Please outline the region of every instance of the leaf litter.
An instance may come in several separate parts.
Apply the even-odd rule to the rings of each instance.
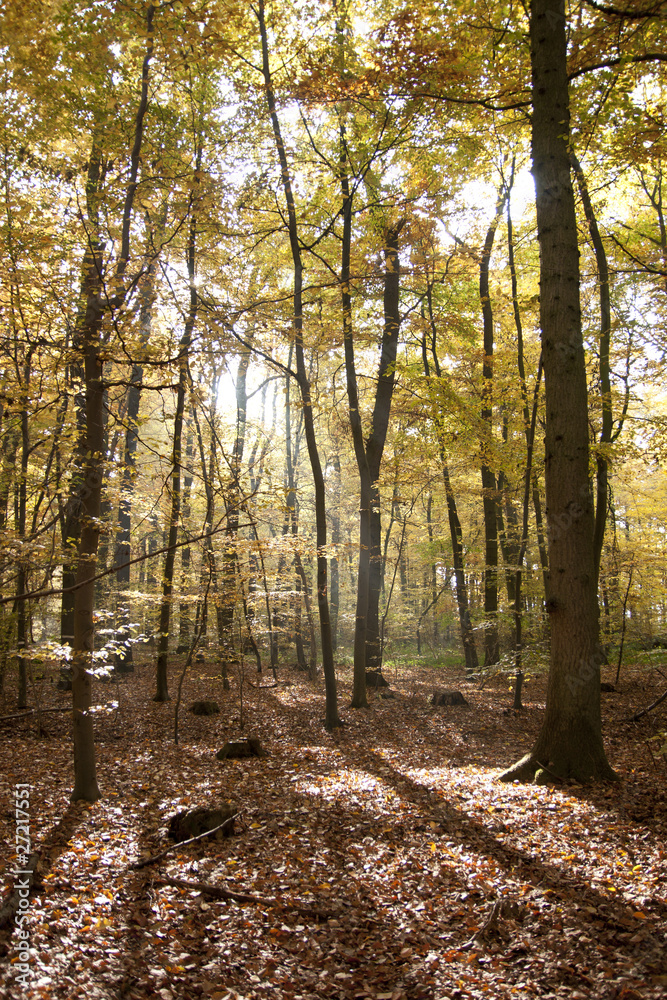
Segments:
[[[4,806],[0,819],[5,892],[10,892],[14,845],[13,785],[31,782],[31,836],[41,859],[28,913],[32,998],[223,1000],[336,998],[347,1000],[456,1000],[460,998],[599,997],[621,1000],[658,1000],[666,991],[667,770],[647,741],[665,720],[658,714],[627,724],[647,677],[628,673],[623,693],[603,700],[608,755],[624,780],[617,785],[522,786],[500,784],[496,775],[529,747],[542,719],[543,682],[536,682],[523,714],[504,714],[505,684],[461,685],[470,707],[431,708],[434,671],[413,666],[391,680],[397,696],[389,701],[371,694],[369,710],[341,711],[347,725],[329,735],[322,729],[323,692],[294,671],[282,670],[278,687],[245,694],[241,734],[237,692],[225,692],[213,672],[189,679],[187,698],[214,697],[223,708],[220,717],[197,717],[181,712],[181,744],[172,743],[173,706],[152,703],[153,670],[147,662],[121,684],[121,706],[96,718],[98,776],[104,798],[93,805],[70,804],[71,752],[66,715],[49,716],[48,736],[37,739],[29,722],[0,727]],[[222,841],[207,838],[174,850],[141,870],[131,866],[165,850],[167,821],[178,810],[223,799],[235,802],[239,813],[235,835]],[[17,960],[16,929],[2,930],[0,989],[9,999],[27,995],[12,973]],[[218,762],[214,755],[225,740],[259,734],[268,757]],[[339,670],[340,705],[350,697],[350,671]]]

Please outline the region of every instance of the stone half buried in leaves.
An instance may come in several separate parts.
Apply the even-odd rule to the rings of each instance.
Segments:
[[[252,757],[262,757],[266,756],[266,752],[263,748],[258,738],[251,737],[240,741],[232,741],[225,744],[216,754],[217,760],[236,759],[242,759]]]
[[[203,716],[208,716],[218,714],[221,712],[217,702],[210,700],[199,700],[201,701],[196,701],[191,705],[190,710],[194,715]]]
[[[441,706],[468,705],[468,702],[460,691],[452,690],[447,690],[443,691],[435,691],[431,700],[431,704],[437,707]]]
[[[200,806],[190,810],[184,810],[171,817],[168,827],[168,833],[169,837],[179,843],[209,832],[217,839],[232,835],[234,824],[234,818],[238,811],[237,805],[230,800],[211,807]]]

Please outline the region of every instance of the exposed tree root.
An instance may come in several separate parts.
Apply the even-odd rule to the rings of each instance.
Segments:
[[[326,911],[285,900],[281,900],[227,889],[221,886],[208,883],[201,883],[170,877],[161,877],[155,881],[161,884],[198,891],[204,894],[217,898],[258,905],[264,907],[275,907],[295,911],[301,915],[326,920],[334,916],[333,911]]]
[[[609,765],[604,757],[581,756],[577,761],[572,754],[562,753],[555,759],[542,753],[537,748],[499,775],[499,780],[506,782],[517,781],[526,783],[547,784],[555,782],[575,781],[584,784],[594,781],[620,781],[619,777]]]

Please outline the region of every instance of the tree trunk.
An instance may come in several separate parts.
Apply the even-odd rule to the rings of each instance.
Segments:
[[[88,256],[88,274],[87,305],[83,335],[85,390],[86,457],[81,497],[81,524],[74,601],[74,626],[72,666],[73,732],[75,782],[71,797],[73,802],[81,799],[91,802],[101,797],[97,782],[92,712],[92,676],[90,672],[94,647],[95,570],[99,535],[104,434],[104,390],[102,376],[103,363],[99,351],[103,314],[99,279],[102,263],[98,255],[90,252]]]
[[[118,528],[115,540],[114,562],[116,566],[117,604],[118,629],[116,638],[119,645],[115,660],[117,670],[128,672],[133,669],[133,654],[129,636],[130,609],[128,605],[128,591],[130,586],[131,526],[131,514],[136,472],[136,457],[138,441],[138,421],[143,378],[143,367],[141,361],[133,360],[127,392],[127,404],[125,420],[126,428],[123,460],[119,490],[118,517]],[[151,258],[145,279],[140,290],[139,319],[139,353],[144,350],[150,338],[153,304],[155,296],[155,278],[156,260]]]
[[[465,575],[462,529],[450,478],[442,428],[436,420],[440,458],[445,490],[455,575],[457,607],[467,676],[476,673],[479,666],[474,634],[469,611],[468,593]],[[433,281],[427,280],[427,299],[431,337],[431,352],[436,378],[442,378],[437,349],[437,333],[432,299]],[[425,375],[430,378],[430,367],[428,356],[426,332],[422,340],[422,357]]]
[[[493,470],[493,428],[492,424],[494,335],[492,306],[490,298],[489,279],[490,260],[498,224],[502,214],[507,194],[505,189],[498,198],[495,215],[488,229],[481,256],[479,286],[483,320],[483,378],[481,418],[485,436],[481,442],[481,470],[483,509],[485,533],[484,605],[485,615],[484,635],[485,655],[484,666],[488,667],[498,662],[500,656],[497,619],[498,609],[498,533],[497,512],[498,494],[495,474]]]
[[[569,166],[569,101],[566,54],[566,21],[560,0],[532,0],[530,22],[531,54],[533,89],[532,147],[540,254],[540,306],[546,401],[546,469],[547,519],[549,524],[551,657],[546,710],[541,730],[530,754],[502,775],[504,780],[553,777],[583,781],[597,778],[614,779],[602,742],[600,702],[600,665],[603,657],[599,642],[594,549],[594,516],[589,471],[587,389],[579,294],[579,251],[574,198]]]
[[[317,593],[326,699],[325,724],[329,731],[340,724],[337,707],[337,695],[327,588],[327,559],[326,554],[327,532],[325,485],[316,439],[310,385],[305,366],[303,334],[303,303],[302,299],[303,273],[297,218],[290,173],[276,109],[270,69],[264,0],[259,0],[256,10],[260,30],[262,53],[262,67],[267,103],[281,169],[283,190],[287,209],[289,236],[294,268],[293,307],[293,330],[298,382],[302,399],[305,434],[314,485],[317,553]]]
[[[600,566],[607,516],[608,504],[609,474],[607,452],[608,445],[619,436],[623,425],[627,403],[614,432],[610,374],[610,348],[611,326],[610,281],[607,256],[590,197],[583,169],[575,154],[571,152],[571,161],[577,182],[595,254],[598,273],[600,320],[599,329],[599,372],[602,413],[602,423],[596,455],[596,500],[594,550],[596,581],[599,580]]]
[[[332,648],[336,652],[338,641],[338,624],[340,593],[339,557],[338,550],[341,540],[341,523],[340,506],[342,489],[340,460],[337,454],[332,457],[331,464],[333,471],[333,502],[330,510],[331,532],[331,544],[333,553],[329,560],[330,598],[330,605],[332,640]]]
[[[196,276],[195,263],[197,220],[193,196],[191,196],[189,209],[191,213],[186,262],[190,288],[190,303],[183,334],[180,341],[178,358],[179,372],[173,435],[171,489],[171,502],[163,576],[158,635],[158,649],[156,669],[156,694],[153,700],[157,702],[170,701],[168,690],[168,653],[175,558],[181,509],[181,469],[182,435],[185,401],[188,382],[188,362],[192,336],[196,322],[198,302],[195,280]],[[196,152],[196,172],[201,169],[201,145]]]
[[[72,359],[68,367],[67,378],[72,388],[76,423],[76,438],[69,491],[61,521],[61,529],[63,549],[61,616],[61,645],[74,646],[74,586],[76,578],[77,552],[81,531],[82,493],[84,489],[84,466],[86,454],[86,403],[84,362],[85,346],[83,341],[86,318],[87,303],[97,294],[101,294],[102,272],[91,270],[91,260],[97,261],[101,270],[103,265],[97,234],[99,229],[98,208],[99,188],[103,164],[101,148],[94,135],[89,158],[86,185],[87,228],[89,243],[89,256],[84,258],[81,281],[81,299],[83,303],[77,316],[72,345]],[[97,293],[92,286],[95,280],[98,285]]]
[[[183,537],[180,549],[181,571],[179,614],[179,634],[178,643],[181,647],[190,645],[192,628],[191,615],[191,606],[188,599],[188,592],[190,588],[191,556],[190,546],[187,540],[188,526],[191,514],[191,498],[193,477],[192,468],[192,462],[194,447],[194,440],[191,428],[189,426],[186,435],[185,464],[182,500],[182,531]]]
[[[376,392],[370,432],[366,442],[366,451],[370,481],[370,550],[369,589],[366,634],[366,669],[382,669],[382,648],[380,632],[379,607],[382,580],[381,511],[379,484],[380,471],[387,433],[395,379],[398,340],[400,329],[400,299],[399,236],[405,222],[403,218],[386,228],[383,253],[385,262],[384,285],[384,325]]]

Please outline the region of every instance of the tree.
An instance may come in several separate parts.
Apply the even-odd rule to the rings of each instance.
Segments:
[[[194,190],[190,197],[190,213],[189,233],[186,254],[186,263],[189,282],[189,303],[178,351],[178,376],[172,446],[170,504],[167,534],[167,547],[164,566],[160,609],[155,701],[164,702],[169,700],[167,677],[168,671],[168,653],[175,558],[181,512],[182,438],[186,393],[189,385],[189,354],[198,311],[198,299],[196,285],[196,268],[197,208]],[[196,187],[198,175],[201,170],[202,156],[201,137],[197,136],[194,162]]]
[[[315,503],[317,558],[317,597],[320,622],[321,647],[326,694],[326,729],[334,729],[339,723],[327,583],[327,557],[326,553],[327,531],[325,486],[315,430],[310,381],[308,377],[305,362],[303,330],[303,266],[293,185],[277,112],[270,65],[268,34],[266,26],[264,0],[259,0],[257,7],[253,7],[259,26],[262,55],[262,72],[265,94],[281,171],[282,185],[287,211],[288,232],[294,270],[293,289],[293,324],[296,361],[296,380],[301,393],[306,441],[315,490]]]
[[[569,155],[569,101],[566,50],[566,16],[559,0],[532,0],[530,15],[532,86],[532,148],[540,255],[540,315],[545,378],[546,410],[545,469],[549,534],[550,590],[547,604],[551,629],[551,654],[546,711],[541,730],[532,751],[502,775],[504,780],[534,777],[585,780],[616,777],[605,756],[602,738],[600,704],[600,665],[603,660],[599,642],[594,545],[594,513],[589,471],[588,410],[585,361],[581,321],[578,236]]]

